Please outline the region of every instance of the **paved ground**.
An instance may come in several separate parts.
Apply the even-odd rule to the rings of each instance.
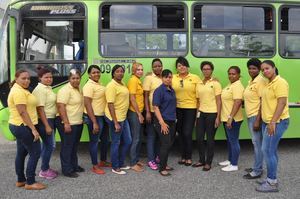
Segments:
[[[254,192],[256,185],[255,181],[249,181],[242,179],[243,169],[251,165],[252,159],[252,147],[249,141],[240,143],[242,148],[239,165],[240,171],[233,173],[223,173],[215,163],[222,160],[226,157],[226,146],[224,142],[217,142],[216,151],[213,168],[210,172],[203,172],[202,170],[189,167],[181,166],[175,163],[178,161],[176,148],[171,155],[168,164],[176,168],[171,177],[162,177],[158,173],[147,168],[145,172],[141,173],[130,172],[124,176],[113,175],[108,168],[106,175],[95,175],[89,171],[90,165],[90,161],[86,144],[80,144],[79,160],[81,164],[87,171],[81,174],[79,178],[75,179],[71,179],[61,176],[51,181],[43,180],[37,177],[38,180],[43,182],[48,185],[48,189],[41,191],[28,191],[14,186],[15,180],[14,165],[14,161],[16,149],[14,142],[7,142],[0,136],[0,198],[69,198],[117,198],[121,199],[126,198],[208,198],[212,199],[217,198],[285,198],[294,199],[299,198],[300,190],[299,164],[300,162],[300,140],[286,140],[281,143],[279,152],[280,160],[279,171],[280,189],[280,193],[265,194]],[[52,159],[51,164],[54,169],[60,169],[59,154],[59,146],[58,146]],[[194,150],[194,156],[196,160],[197,155],[196,150]],[[146,160],[144,155],[142,154],[144,162]]]

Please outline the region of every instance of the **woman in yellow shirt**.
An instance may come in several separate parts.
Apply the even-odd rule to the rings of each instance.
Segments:
[[[126,174],[125,170],[131,169],[124,164],[127,152],[130,147],[132,140],[128,121],[126,117],[129,106],[129,93],[128,89],[122,81],[124,75],[125,69],[120,65],[115,65],[112,70],[112,79],[109,83],[106,88],[106,98],[107,104],[105,108],[105,119],[109,126],[111,134],[111,154],[112,168],[112,172],[116,174],[122,175]]]
[[[181,145],[181,160],[177,163],[187,166],[192,165],[192,135],[193,129],[195,122],[197,110],[196,88],[197,84],[201,81],[199,77],[189,72],[189,64],[187,60],[183,57],[179,57],[176,61],[176,67],[178,74],[174,75],[172,81],[172,86],[175,91],[177,101],[176,110],[176,115],[177,119],[176,128],[177,132],[178,132]]]
[[[78,165],[78,159],[77,154],[78,146],[81,137],[83,125],[83,119],[82,121],[84,107],[83,102],[83,97],[79,87],[81,78],[79,70],[75,69],[71,69],[69,77],[69,83],[60,89],[57,94],[57,104],[59,115],[57,119],[57,126],[61,139],[61,147],[60,156],[61,160],[62,172],[66,177],[75,178],[79,176],[76,172],[82,172],[85,170]]]
[[[106,104],[105,91],[105,87],[101,85],[99,81],[101,72],[99,66],[95,65],[91,65],[88,69],[89,79],[83,88],[84,103],[85,107],[84,112],[84,120],[88,127],[89,135],[89,150],[93,167],[91,169],[93,173],[100,174],[106,173],[101,169],[102,165],[107,167],[110,166],[110,163],[106,162],[106,157],[108,146],[108,130],[106,125],[105,127],[104,115],[104,111]],[[100,146],[101,154],[101,160],[102,161],[98,162],[98,150],[99,138],[101,141],[101,148]]]
[[[9,128],[12,133],[16,138],[17,142],[17,151],[15,163],[15,169],[17,176],[16,187],[24,187],[28,190],[39,190],[44,189],[47,187],[43,184],[35,181],[35,172],[38,161],[41,153],[40,136],[37,130],[36,126],[38,122],[37,112],[36,111],[37,99],[28,90],[30,83],[30,76],[28,72],[23,69],[19,69],[15,74],[15,79],[12,84],[10,92],[8,96],[8,106],[10,114],[9,119]],[[24,170],[25,158],[29,153],[29,158],[27,164],[26,173],[25,177]]]
[[[221,169],[224,171],[238,171],[238,160],[240,152],[239,137],[240,129],[243,119],[242,106],[241,108],[242,103],[243,95],[244,88],[240,80],[240,68],[237,66],[231,66],[228,70],[228,76],[230,83],[222,90],[221,97],[222,103],[221,116],[221,120],[223,123],[226,135],[227,140],[228,152],[228,160],[219,163],[220,166],[227,166]]]
[[[196,93],[197,98],[199,99],[198,108],[200,116],[197,120],[196,127],[197,138],[199,153],[199,162],[192,165],[196,167],[204,166],[203,171],[210,171],[214,153],[214,140],[215,134],[217,129],[220,124],[221,106],[221,95],[222,89],[220,83],[212,78],[214,67],[212,63],[207,61],[201,62],[200,68],[203,74],[204,78],[202,82],[198,83]],[[204,138],[206,133],[207,140],[207,147],[205,147]]]
[[[53,179],[58,176],[58,172],[50,168],[49,164],[52,153],[55,148],[55,128],[56,130],[55,122],[55,118],[57,113],[56,104],[56,95],[53,91],[51,86],[53,82],[53,78],[52,73],[49,69],[45,68],[40,68],[37,73],[40,81],[36,87],[33,91],[33,95],[37,98],[38,103],[37,104],[37,110],[39,118],[38,125],[38,130],[41,136],[42,140],[42,151],[41,155],[42,159],[41,170],[39,173],[39,177],[49,179]]]
[[[256,188],[256,191],[263,192],[279,192],[278,185],[277,176],[278,156],[277,151],[280,140],[284,133],[287,129],[289,125],[288,95],[289,90],[289,86],[286,80],[282,78],[278,75],[278,71],[273,61],[269,60],[262,61],[261,67],[263,74],[269,81],[266,87],[262,93],[262,98],[261,107],[263,124],[262,125],[263,138],[262,145],[262,149],[264,157],[267,167],[267,178],[261,182],[259,187]]]
[[[140,79],[143,75],[143,65],[140,63],[134,62],[132,66],[132,75],[128,82],[127,86],[129,91],[130,102],[130,106],[127,115],[128,120],[130,127],[132,142],[130,149],[130,156],[131,160],[130,162],[131,168],[135,171],[139,172],[143,171],[143,165],[140,161],[139,163],[140,143],[140,138],[142,131],[142,125],[144,121],[144,118],[142,114],[144,107],[144,99],[143,92],[142,83]]]

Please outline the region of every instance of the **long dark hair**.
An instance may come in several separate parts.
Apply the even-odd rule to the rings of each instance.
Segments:
[[[279,75],[279,71],[277,67],[276,67],[274,62],[271,60],[265,60],[261,63],[264,64],[264,63],[269,65],[273,68],[275,68],[275,74],[278,75]]]
[[[29,72],[25,69],[21,68],[22,69],[18,69],[15,74],[15,79],[11,82],[9,86],[10,86],[11,89],[16,82],[16,80],[21,74],[26,72],[27,73]]]

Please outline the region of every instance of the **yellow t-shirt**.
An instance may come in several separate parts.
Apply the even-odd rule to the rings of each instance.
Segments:
[[[217,113],[217,107],[216,100],[216,96],[221,95],[222,90],[221,85],[219,82],[212,79],[210,79],[204,84],[201,80],[201,82],[197,84],[196,91],[196,96],[199,100],[200,104],[199,110],[202,112],[209,113]]]
[[[265,123],[269,123],[271,120],[275,112],[278,98],[282,97],[286,97],[287,98],[287,102],[285,107],[278,121],[277,122],[280,120],[289,118],[288,98],[289,86],[286,80],[282,78],[278,75],[275,79],[268,83],[265,89],[263,89],[262,96],[262,119]]]
[[[245,111],[248,118],[254,116],[256,116],[258,113],[260,105],[260,100],[262,92],[267,83],[266,79],[265,79],[260,75],[259,75],[252,81],[253,80],[249,80],[248,84],[244,91],[244,97]]]
[[[177,108],[191,108],[189,109],[197,108],[196,89],[197,84],[202,80],[196,75],[190,73],[185,77],[183,78],[179,77],[179,74],[174,75],[172,81],[172,86],[175,91],[177,103]]]
[[[243,99],[243,94],[244,88],[240,80],[237,80],[237,81],[233,83],[228,85],[222,90],[221,97],[222,103],[221,116],[221,120],[222,122],[226,122],[228,120],[228,116],[229,116],[232,110],[234,102],[234,100],[239,99]],[[242,107],[241,106],[236,114],[233,118],[236,122],[244,120],[243,119]]]
[[[57,94],[57,103],[60,103],[65,104],[67,115],[70,125],[73,125],[82,124],[83,120],[82,119],[84,106],[83,103],[83,98],[82,94],[79,89],[72,87],[70,83],[68,83],[59,90]]]
[[[140,112],[142,112],[144,108],[144,99],[143,92],[142,83],[140,79],[134,75],[132,75],[132,76],[129,80],[127,86],[130,94],[131,94],[135,95],[136,101],[137,104]],[[134,112],[135,112],[134,108],[130,102],[130,107],[129,109]]]
[[[114,79],[107,85],[105,95],[106,93],[106,99],[107,103],[112,103],[114,104],[115,112],[117,119],[118,122],[121,122],[125,120],[127,115],[127,113],[129,106],[129,92],[127,87],[123,84],[124,85],[117,83]],[[112,118],[108,108],[108,105],[106,105],[105,110],[105,116],[111,120],[112,120]]]
[[[90,79],[86,82],[86,83],[83,88],[83,96],[86,97],[91,98],[92,100],[92,106],[95,116],[103,116],[106,104],[105,89],[105,87],[100,84]],[[86,109],[84,107],[84,113],[87,113]]]
[[[153,112],[154,112],[152,104],[153,98],[153,94],[156,88],[160,86],[162,83],[162,79],[154,74],[153,72],[152,75],[150,75],[146,76],[143,82],[143,90],[145,91],[149,91],[149,95],[150,111]]]
[[[26,125],[23,120],[18,111],[16,107],[16,105],[26,105],[26,109],[33,124],[36,125],[38,122],[38,118],[36,109],[37,101],[36,97],[27,90],[22,87],[16,83],[15,83],[11,89],[9,94],[8,97],[8,106],[10,114],[9,119],[9,123],[16,126],[21,126],[22,124]]]
[[[38,84],[35,88],[32,93],[37,99],[37,106],[39,106],[44,107],[44,111],[47,118],[55,118],[57,113],[56,102],[56,95],[53,91],[51,86],[47,86],[41,83],[38,83]]]

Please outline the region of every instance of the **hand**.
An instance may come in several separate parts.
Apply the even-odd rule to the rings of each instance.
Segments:
[[[146,121],[147,123],[151,123],[151,118],[152,120],[151,116],[151,112],[146,112]]]
[[[71,125],[67,123],[64,123],[64,129],[65,133],[71,133],[72,129],[71,131]]]
[[[226,127],[229,129],[233,128],[232,127],[232,118],[229,118],[226,123]]]
[[[268,135],[271,136],[273,136],[275,133],[276,123],[274,122],[270,122],[267,126]]]
[[[48,124],[45,128],[46,133],[47,135],[51,135],[53,131],[53,130]]]
[[[260,130],[261,128],[260,121],[255,121],[253,125],[253,130],[256,132]]]
[[[219,127],[220,123],[221,123],[220,118],[216,118],[214,127],[217,128]]]
[[[93,122],[93,134],[97,134],[98,133],[100,129],[99,130],[99,126],[96,121],[94,124]]]
[[[121,131],[121,127],[119,123],[117,121],[115,124],[115,131],[116,133]]]
[[[161,123],[160,121],[161,128],[161,132],[166,135],[167,134],[169,133],[169,127],[163,120]]]
[[[144,118],[142,114],[140,113],[138,113],[138,117],[140,124],[143,124],[144,122]]]
[[[33,141],[35,142],[39,140],[40,136],[37,130],[35,129],[31,131],[33,132],[32,133],[34,137]]]

